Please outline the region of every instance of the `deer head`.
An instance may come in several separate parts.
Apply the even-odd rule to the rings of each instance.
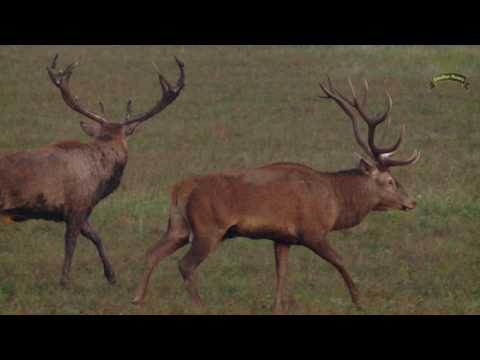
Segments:
[[[133,134],[138,126],[161,112],[179,96],[185,85],[184,64],[175,57],[176,62],[180,70],[180,76],[175,87],[172,87],[168,81],[160,74],[158,74],[163,96],[150,110],[144,113],[132,117],[132,100],[128,100],[126,115],[125,119],[121,122],[117,123],[109,121],[106,117],[103,104],[100,102],[101,115],[90,111],[80,104],[78,98],[71,93],[69,84],[74,68],[78,65],[78,61],[68,66],[63,70],[56,70],[58,54],[54,58],[52,64],[46,68],[54,85],[60,89],[63,98],[66,104],[72,109],[94,122],[81,122],[81,127],[86,134],[100,140],[104,139],[119,138],[123,140]]]
[[[416,201],[409,195],[403,187],[392,175],[390,171],[392,167],[411,165],[417,162],[420,157],[420,153],[415,150],[411,157],[405,160],[395,160],[390,157],[400,148],[405,132],[405,126],[402,126],[401,133],[396,143],[389,147],[382,148],[375,144],[375,132],[378,125],[386,122],[388,126],[393,103],[391,96],[386,91],[387,99],[386,111],[374,117],[368,116],[365,107],[367,105],[368,93],[368,82],[364,81],[364,95],[361,103],[358,101],[354,87],[350,79],[348,80],[352,93],[353,101],[339,92],[334,86],[330,78],[328,78],[328,86],[324,84],[319,84],[325,95],[320,98],[334,100],[337,104],[350,118],[352,122],[355,138],[358,144],[372,163],[357,154],[357,167],[362,173],[370,178],[369,186],[373,188],[376,199],[374,199],[375,206],[373,210],[378,211],[382,211],[390,209],[411,210],[416,207]],[[359,117],[365,121],[368,127],[368,141],[366,142],[362,139],[359,126]]]

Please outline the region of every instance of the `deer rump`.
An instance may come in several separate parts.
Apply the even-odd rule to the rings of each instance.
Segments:
[[[83,144],[73,141],[49,145],[39,149],[22,151],[0,157],[0,213],[5,223],[26,221],[32,219],[62,222],[67,220],[72,213],[80,211],[90,213],[97,203],[110,194],[119,186],[126,162],[125,155],[120,152],[116,154],[117,162],[106,161],[110,155],[105,152],[114,150],[105,148],[99,151],[98,147],[92,144]]]

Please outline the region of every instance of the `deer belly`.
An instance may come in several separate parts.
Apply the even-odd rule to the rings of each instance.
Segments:
[[[291,221],[284,221],[280,218],[270,217],[266,218],[257,216],[250,217],[246,216],[238,223],[235,230],[238,235],[254,239],[265,239],[291,241],[297,239],[297,227]]]

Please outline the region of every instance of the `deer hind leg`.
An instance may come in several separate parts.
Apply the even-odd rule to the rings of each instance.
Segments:
[[[322,239],[321,241],[317,241],[307,246],[318,255],[335,267],[342,276],[349,291],[353,302],[356,306],[360,308],[359,297],[359,292],[352,279],[350,275],[344,266],[340,256],[337,254],[326,240],[327,239]]]
[[[67,220],[66,224],[65,241],[65,255],[61,279],[60,283],[62,287],[67,288],[70,282],[70,274],[72,261],[76,245],[77,239],[80,233],[81,229],[82,219],[79,217],[74,217]]]
[[[112,285],[116,283],[116,277],[103,246],[101,239],[96,231],[93,229],[88,220],[83,223],[81,230],[81,234],[86,238],[90,240],[95,246],[97,250],[103,264],[104,270],[104,274],[108,281]]]
[[[275,242],[274,245],[276,265],[277,284],[276,287],[276,295],[275,302],[272,310],[276,313],[281,313],[283,310],[283,292],[285,280],[288,268],[288,256],[290,245]]]
[[[143,303],[151,276],[158,263],[163,259],[171,255],[178,250],[188,244],[188,241],[190,233],[190,229],[183,219],[179,219],[171,218],[167,231],[161,240],[154,245],[147,253],[147,258],[144,271],[143,273],[133,301],[134,304],[139,304]]]
[[[222,239],[222,236],[198,236],[195,234],[191,247],[187,253],[179,262],[179,270],[184,280],[185,286],[194,304],[201,307],[203,305],[196,284],[196,270],[201,263],[206,259],[215,247],[218,242]]]

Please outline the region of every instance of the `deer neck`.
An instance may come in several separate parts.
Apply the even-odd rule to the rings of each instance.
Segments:
[[[340,172],[333,175],[333,180],[337,202],[337,219],[333,230],[345,229],[353,227],[359,224],[374,208],[377,200],[373,185],[370,178],[362,173],[358,170],[351,170]]]
[[[97,195],[98,201],[106,197],[115,191],[121,183],[122,176],[128,160],[128,149],[125,142],[119,141],[114,139],[109,141],[99,140],[95,141],[93,144],[95,148],[95,155],[97,159],[97,167],[99,183],[96,191]]]

